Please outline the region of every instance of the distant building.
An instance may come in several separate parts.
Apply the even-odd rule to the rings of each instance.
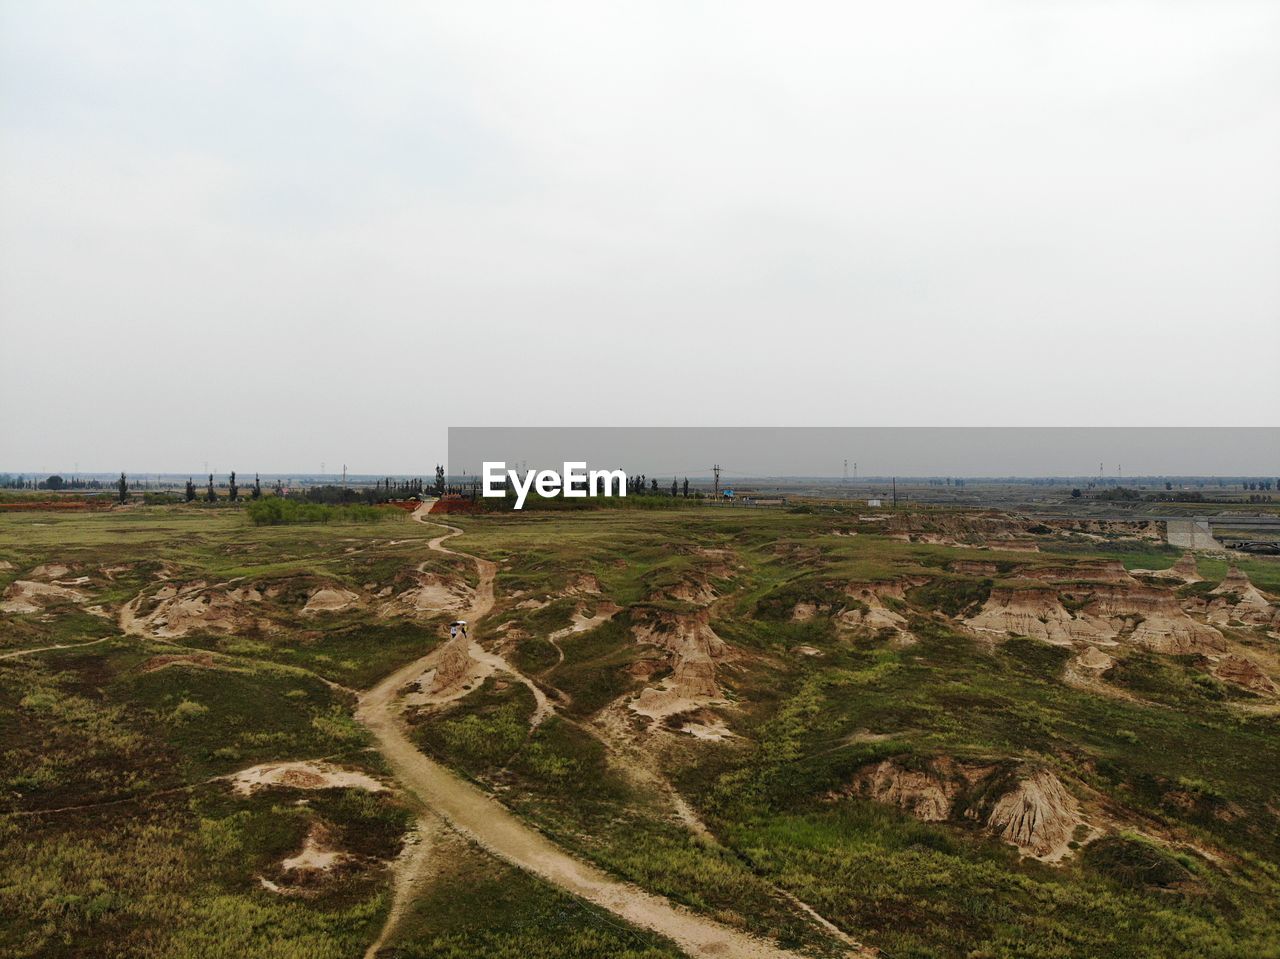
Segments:
[[[878,499],[869,499],[866,504],[870,507],[882,507],[882,500]]]

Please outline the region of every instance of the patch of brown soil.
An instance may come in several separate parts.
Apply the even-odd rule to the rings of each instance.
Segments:
[[[74,588],[48,583],[25,580],[16,580],[7,587],[3,595],[4,601],[0,603],[0,611],[15,613],[31,613],[38,612],[46,606],[61,602],[83,603],[89,598],[86,594]]]
[[[1003,588],[993,590],[983,607],[976,615],[964,621],[970,628],[981,631],[1032,637],[1055,645],[1070,646],[1078,642],[1101,643],[1111,642],[1114,631],[1105,623],[1087,615],[1073,616],[1063,605],[1056,590],[1048,588],[1016,589]]]
[[[1086,669],[1100,671],[1110,668],[1116,662],[1113,658],[1095,647],[1090,646],[1074,659],[1075,664]]]
[[[574,576],[566,588],[565,594],[570,596],[599,595],[601,591],[601,585],[597,577],[590,573],[582,573]]]
[[[794,607],[792,613],[792,621],[797,622],[805,622],[813,620],[818,614],[818,606],[810,602],[799,602]]]
[[[1269,604],[1270,600],[1255,587],[1247,575],[1233,564],[1229,569],[1228,573],[1220,585],[1211,591],[1209,595],[1221,595],[1225,593],[1231,593],[1241,597],[1241,601],[1255,605],[1264,606]]]
[[[707,581],[692,578],[684,580],[665,590],[659,590],[650,596],[650,601],[659,601],[663,599],[671,599],[701,605],[709,604],[718,597]]]
[[[179,587],[167,585],[148,597],[141,597],[126,615],[122,615],[122,626],[127,633],[149,635],[164,638],[175,638],[199,631],[231,633],[253,628],[258,624],[246,606],[262,602],[263,594],[253,587],[227,588],[223,586],[210,587],[203,582],[192,582]],[[139,615],[144,603],[150,605],[150,613]]]
[[[1158,521],[1143,521],[1071,520],[1063,521],[1059,520],[1047,523],[1057,529],[1074,532],[1093,538],[1113,539],[1111,538],[1137,539],[1162,543],[1166,537],[1165,523]]]
[[[983,823],[995,835],[1019,848],[1025,854],[1048,861],[1058,861],[1070,851],[1068,845],[1077,827],[1084,822],[1078,803],[1053,773],[1046,770],[1029,771],[1016,777],[1011,784],[1005,783],[997,766],[960,763],[944,756],[934,758],[912,769],[895,760],[887,760],[858,772],[846,792],[898,807],[924,822],[959,821],[963,809],[963,818]]]
[[[355,788],[371,792],[384,791],[387,787],[369,775],[356,770],[347,769],[322,761],[297,761],[263,764],[242,770],[228,777],[237,793],[247,796],[261,786],[283,786],[296,789],[311,790],[337,788]]]
[[[900,511],[889,518],[889,528],[902,538],[918,542],[937,542],[953,545],[965,544],[998,548],[997,543],[1024,542],[1032,523],[1024,519],[996,511],[959,511],[931,512]]]
[[[1246,658],[1235,655],[1225,655],[1214,669],[1214,674],[1219,678],[1259,693],[1276,693],[1276,686],[1257,664]]]
[[[1137,581],[1119,561],[1112,562],[1082,563],[1077,565],[1033,568],[1025,568],[1018,574],[1027,578],[1052,583],[1103,583],[1129,585],[1137,585]]]
[[[72,571],[72,567],[61,563],[48,563],[37,566],[28,574],[30,578],[34,579],[51,581],[65,577]]]
[[[999,575],[999,568],[995,563],[980,561],[959,560],[948,563],[948,569],[955,572],[988,577]]]
[[[1197,623],[1178,605],[1177,598],[1172,592],[1150,587],[1107,587],[1093,592],[1091,601],[1085,608],[1084,613],[1109,622],[1117,635],[1132,625],[1134,629],[1128,638],[1135,644],[1156,652],[1174,654],[1223,651],[1227,648],[1223,636],[1214,628]]]
[[[1134,570],[1135,573],[1153,577],[1176,580],[1186,584],[1201,582],[1203,578],[1199,576],[1195,555],[1190,551],[1186,551],[1178,561],[1170,568],[1161,570]]]
[[[633,633],[637,642],[657,647],[666,653],[673,672],[657,687],[647,687],[628,705],[636,713],[656,720],[718,702],[724,702],[717,680],[717,667],[732,658],[732,651],[710,628],[708,610],[679,614],[657,609],[639,611]]]
[[[626,667],[625,672],[638,679],[647,680],[667,668],[667,660],[665,656],[647,656],[636,660]]]
[[[301,611],[305,616],[320,613],[339,612],[350,608],[358,604],[360,600],[359,594],[343,588],[334,586],[319,587],[311,593],[306,604]]]
[[[426,668],[414,682],[416,689],[405,696],[404,701],[409,706],[441,705],[460,697],[486,679],[494,671],[490,665],[474,658],[471,653],[471,641],[460,631],[424,660]]]
[[[1272,602],[1270,598],[1255,587],[1246,574],[1233,565],[1224,581],[1210,592],[1210,600],[1207,607],[1207,617],[1211,623],[1226,625],[1234,622],[1252,626],[1280,626],[1280,606]]]
[[[602,602],[597,605],[594,613],[589,616],[581,606],[575,610],[569,626],[555,632],[547,638],[553,642],[572,635],[592,630],[610,620],[623,609],[612,602]]]
[[[809,546],[791,542],[775,543],[772,548],[773,553],[798,564],[808,563],[820,558],[822,554],[821,548],[817,546]]]
[[[1016,786],[997,800],[986,819],[987,826],[1003,839],[1016,846],[1025,854],[1052,861],[1063,858],[1069,851],[1068,845],[1077,826],[1083,824],[1078,803],[1052,772],[1040,770],[1018,781]]]
[[[965,545],[952,537],[941,534],[933,533],[924,533],[909,536],[910,541],[920,543],[932,545],[939,545],[951,547],[962,547]]]
[[[327,829],[318,823],[312,823],[301,850],[297,855],[286,858],[281,862],[281,868],[285,873],[297,871],[326,872],[349,859],[348,854],[330,845],[332,840]]]
[[[406,610],[412,612],[456,612],[466,609],[473,601],[473,592],[470,586],[460,579],[446,579],[433,572],[414,572],[413,577],[414,585],[398,594],[394,599],[383,607],[384,612],[394,613]]]
[[[733,956],[742,959],[799,959],[799,954],[754,938],[689,911],[673,907],[668,901],[610,876],[594,866],[570,856],[539,831],[534,830],[489,795],[428,759],[408,738],[395,716],[394,705],[399,690],[423,669],[423,659],[395,671],[362,696],[356,717],[375,734],[381,752],[401,780],[429,807],[462,834],[496,856],[627,921],[671,939],[683,952],[700,959]],[[476,623],[492,610],[494,564],[472,557],[480,574],[480,586],[466,618]],[[389,922],[366,955],[373,955],[395,930],[392,924],[400,913],[393,904]],[[448,537],[462,532],[451,527],[447,535],[431,540],[431,549],[449,553],[441,544]],[[401,902],[400,889],[411,889],[410,878],[397,882],[397,902]],[[417,511],[414,518],[425,522],[424,510]]]
[[[987,541],[986,545],[990,550],[1009,552],[1040,552],[1040,546],[1033,541],[1018,539],[993,539]]]
[[[887,760],[857,773],[852,784],[855,793],[871,800],[895,806],[926,822],[945,821],[951,817],[955,800],[972,782],[965,768],[946,757],[940,757],[917,769],[907,769],[896,760]]]
[[[690,735],[697,739],[708,741],[723,741],[728,739],[735,738],[735,734],[729,729],[722,720],[717,719],[709,722],[693,721],[685,722],[679,727],[679,731]]]
[[[841,611],[836,619],[844,627],[863,628],[875,631],[890,629],[895,631],[896,636],[914,642],[914,636],[906,629],[907,619],[884,604],[886,599],[903,600],[907,589],[921,582],[916,580],[900,580],[902,581],[867,583],[852,583],[847,585],[844,590],[857,604]]]

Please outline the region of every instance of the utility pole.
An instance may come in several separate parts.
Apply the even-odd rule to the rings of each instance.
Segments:
[[[896,484],[896,475],[892,480],[892,499],[893,509],[896,510],[897,503]]]
[[[848,485],[849,477],[849,462],[847,458],[843,462],[843,485]]]
[[[345,503],[345,496],[347,485],[347,468],[345,464],[343,464],[342,471],[342,502]]]
[[[714,480],[714,499],[719,500],[719,485],[721,468],[718,464],[713,466]]]

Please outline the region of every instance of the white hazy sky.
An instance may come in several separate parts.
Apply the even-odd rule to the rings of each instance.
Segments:
[[[1280,382],[1280,3],[1223,0],[789,3],[208,3],[0,1],[0,469],[167,470],[304,470],[346,463],[358,472],[429,470],[443,454],[446,425],[1276,425]]]

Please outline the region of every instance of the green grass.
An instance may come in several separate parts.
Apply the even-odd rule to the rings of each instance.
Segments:
[[[728,719],[753,744],[744,749],[708,745],[674,760],[675,779],[750,873],[788,889],[855,934],[896,956],[1242,956],[1274,954],[1275,924],[1266,905],[1280,896],[1280,848],[1272,782],[1280,763],[1276,718],[1237,711],[1239,697],[1195,663],[1140,652],[1122,659],[1107,681],[1137,697],[1132,702],[1072,688],[1063,679],[1068,650],[1014,638],[991,650],[941,623],[940,617],[968,615],[984,601],[992,581],[946,572],[954,560],[994,561],[1006,580],[1021,566],[1119,558],[1127,567],[1164,568],[1178,559],[1179,550],[1117,542],[1090,547],[1055,538],[1037,555],[907,544],[863,531],[856,538],[827,535],[840,518],[704,510],[697,515],[480,518],[469,525],[466,547],[510,564],[505,576],[533,595],[556,596],[564,569],[593,570],[613,600],[633,604],[686,569],[690,548],[730,548],[739,564],[734,597],[719,606],[712,625],[723,639],[765,658],[724,671],[721,680],[741,706]],[[828,800],[868,762],[940,754],[981,762],[1038,762],[1102,795],[1125,815],[1239,857],[1240,866],[1223,869],[1182,847],[1164,859],[1117,837],[1058,868],[1018,859],[1016,852],[969,824],[921,824],[895,810],[852,799]],[[615,826],[607,843],[573,838],[593,828],[579,801],[577,819],[548,802],[529,802],[523,813],[611,868],[697,908],[718,908],[690,891],[716,889],[711,863],[682,868],[678,852],[663,845],[661,828],[641,818],[646,845]],[[586,716],[637,684],[623,671],[637,654],[625,612],[604,628],[564,641],[566,662],[541,674],[546,682],[573,695],[573,715]],[[922,577],[901,608],[921,642],[895,651],[873,637],[842,635],[826,617],[794,624],[789,613],[798,601],[839,609],[850,605],[839,584]],[[1278,564],[1256,559],[1243,567],[1264,588],[1276,588]],[[787,655],[799,643],[822,650],[821,660]],[[1206,560],[1200,574],[1221,578],[1226,565]],[[522,794],[537,795],[535,787],[521,780]],[[888,738],[859,738],[866,729]]]
[[[244,512],[255,525],[265,525],[352,523],[370,523],[393,519],[403,519],[403,513],[397,508],[382,508],[357,504],[334,506],[282,498],[274,496],[268,496],[260,499],[248,501]]]
[[[557,842],[611,872],[720,920],[821,954],[832,944],[782,893],[794,895],[892,957],[1276,957],[1280,846],[1274,775],[1280,767],[1280,720],[1258,699],[1207,675],[1206,662],[1117,647],[1104,696],[1066,683],[1068,651],[1024,638],[981,644],[953,622],[980,606],[994,582],[1016,580],[1022,567],[1116,558],[1130,568],[1166,568],[1181,552],[1153,544],[1043,536],[1041,553],[1011,553],[904,542],[848,512],[682,508],[546,512],[456,518],[467,534],[452,544],[500,563],[497,613],[476,627],[486,646],[517,636],[503,654],[561,698],[560,713],[529,734],[532,698],[526,686],[498,674],[456,704],[411,715],[414,736],[426,752],[480,784]],[[117,635],[115,624],[69,604],[0,619],[0,651],[108,638],[98,645],[0,662],[0,956],[358,956],[379,928],[389,900],[385,862],[400,850],[411,815],[391,793],[263,791],[245,799],[212,778],[263,761],[321,757],[386,774],[353,715],[355,696],[322,680],[360,690],[436,645],[446,616],[415,620],[371,607],[303,619],[297,612],[314,586],[332,582],[366,594],[409,586],[415,566],[477,582],[471,563],[425,552],[439,528],[394,515],[380,524],[253,525],[243,509],[149,506],[101,513],[0,513],[0,588],[41,562],[67,562],[89,578],[90,602],[116,607],[169,579],[280,587],[236,633],[193,634],[168,644]],[[738,737],[723,744],[657,734],[643,747],[712,828],[714,843],[692,837],[661,788],[629,774],[591,726],[601,708],[646,684],[629,669],[650,651],[635,642],[632,607],[595,629],[562,638],[563,662],[545,638],[602,601],[679,613],[694,607],[665,597],[688,579],[709,580],[720,594],[710,624],[737,652],[717,677],[733,706],[717,711]],[[436,877],[393,946],[401,956],[618,956],[658,959],[678,952],[444,834]],[[1013,768],[1047,767],[1118,824],[1058,867],[1027,860],[969,820],[927,824],[845,792],[859,769],[889,757],[910,766],[941,756]],[[829,614],[854,605],[846,585],[906,578],[917,584],[894,606],[919,641],[906,647],[838,625]],[[354,860],[302,897],[269,894],[259,878],[288,882],[279,865],[318,823]],[[144,672],[147,659],[183,650],[217,652],[214,669],[179,666]],[[1241,565],[1261,588],[1280,592],[1280,564],[1258,557]],[[1263,662],[1275,649],[1261,630],[1230,633]],[[1186,599],[1204,593],[1227,572],[1224,562],[1199,561],[1209,585],[1180,590]],[[954,573],[957,559],[996,563],[991,577]],[[600,598],[569,592],[584,573],[600,581]],[[819,606],[814,620],[792,622],[796,602]]]
[[[456,837],[438,836],[440,870],[429,888],[418,898],[404,930],[393,945],[395,959],[469,959],[476,956],[511,959],[583,959],[608,956],[620,959],[674,959],[682,955],[674,946],[657,937],[634,928],[592,906],[552,888],[533,877],[497,861]]]

